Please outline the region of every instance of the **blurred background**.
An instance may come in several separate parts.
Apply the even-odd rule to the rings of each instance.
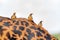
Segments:
[[[38,24],[42,19],[43,23],[43,27],[47,30],[50,32],[49,33],[53,34],[54,36],[58,36],[56,35],[60,33],[60,0],[0,0],[0,16],[9,17],[10,18],[13,13],[16,12],[16,16],[19,17],[23,17],[27,18],[30,13],[33,13],[33,19],[36,24]]]

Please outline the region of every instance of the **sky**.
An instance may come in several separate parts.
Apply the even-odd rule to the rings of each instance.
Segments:
[[[16,16],[19,17],[29,18],[28,17],[30,13],[33,13],[33,19],[36,24],[38,24],[42,19],[43,23],[43,27],[47,30],[49,31],[47,32],[54,33],[60,33],[60,0],[0,0],[0,16],[9,17],[10,18],[13,13],[16,12]]]

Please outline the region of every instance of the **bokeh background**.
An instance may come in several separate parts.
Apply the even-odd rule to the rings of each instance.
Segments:
[[[50,31],[48,32],[55,35],[53,36],[57,36],[60,32],[60,0],[0,0],[0,16],[9,17],[10,18],[13,13],[16,12],[16,16],[19,17],[23,17],[27,18],[30,13],[33,13],[33,19],[36,24],[38,24],[42,19],[43,23],[43,27],[47,30]]]

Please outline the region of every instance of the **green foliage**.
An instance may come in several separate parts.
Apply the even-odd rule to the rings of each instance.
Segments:
[[[52,34],[59,40],[60,40],[60,34]]]

